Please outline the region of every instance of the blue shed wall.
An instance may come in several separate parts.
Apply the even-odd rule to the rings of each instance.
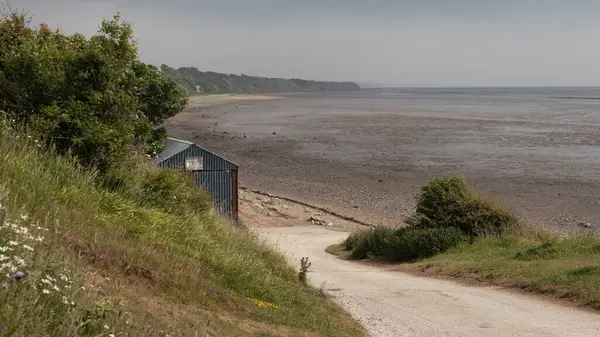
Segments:
[[[191,143],[189,146],[182,151],[174,154],[158,163],[158,166],[184,170],[185,161],[186,157],[202,157],[203,161],[203,170],[193,173],[196,186],[205,188],[211,195],[216,208],[222,215],[229,217],[233,217],[234,209],[233,205],[234,201],[234,185],[232,171],[237,171],[238,166],[223,158],[211,152],[205,150]]]

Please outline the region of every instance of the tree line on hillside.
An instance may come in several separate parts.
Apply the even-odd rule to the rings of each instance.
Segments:
[[[189,95],[198,94],[246,93],[253,94],[264,93],[299,92],[344,91],[358,90],[361,88],[356,83],[350,82],[337,82],[317,81],[298,79],[269,78],[253,76],[218,73],[208,71],[204,72],[192,67],[183,67],[176,69],[163,64],[160,69],[165,76],[175,82]]]

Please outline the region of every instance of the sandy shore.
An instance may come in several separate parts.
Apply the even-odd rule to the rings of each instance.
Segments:
[[[186,111],[168,122],[167,129],[172,136],[190,140],[224,155],[241,165],[240,182],[245,186],[317,205],[374,224],[399,225],[412,213],[421,185],[435,176],[459,171],[465,175],[476,191],[493,196],[515,212],[529,225],[563,234],[584,231],[580,223],[590,223],[597,229],[600,225],[597,192],[600,188],[597,156],[590,152],[594,147],[580,145],[593,142],[597,134],[597,125],[552,125],[537,121],[533,124],[514,119],[492,119],[480,118],[486,114],[458,111],[441,116],[437,113],[415,113],[409,110],[390,113],[383,109],[356,107],[360,102],[339,106],[339,100],[325,103],[319,98],[293,97],[280,99],[261,99],[189,106]]]

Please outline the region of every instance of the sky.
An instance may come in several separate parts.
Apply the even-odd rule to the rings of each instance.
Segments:
[[[214,0],[99,0],[12,0],[12,7],[28,10],[36,22],[44,22],[67,33],[80,32],[92,35],[102,20],[120,12],[123,18],[132,23],[139,46],[139,55],[143,61],[159,66],[163,63],[173,67],[190,66],[203,70],[260,76],[342,81],[346,80],[392,86],[600,86],[600,1],[596,0]]]

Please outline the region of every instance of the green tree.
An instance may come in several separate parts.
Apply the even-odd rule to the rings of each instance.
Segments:
[[[186,105],[185,95],[174,82],[168,79],[156,68],[139,61],[131,25],[121,20],[118,14],[112,19],[103,21],[97,33],[89,38],[81,34],[68,35],[49,29],[47,25],[32,26],[25,14],[11,13],[2,17],[0,21],[0,111],[37,132],[49,143],[53,143],[60,153],[71,152],[84,164],[96,167],[104,173],[123,162],[133,150],[147,152],[160,151],[166,132],[161,126],[165,120],[179,113]]]

